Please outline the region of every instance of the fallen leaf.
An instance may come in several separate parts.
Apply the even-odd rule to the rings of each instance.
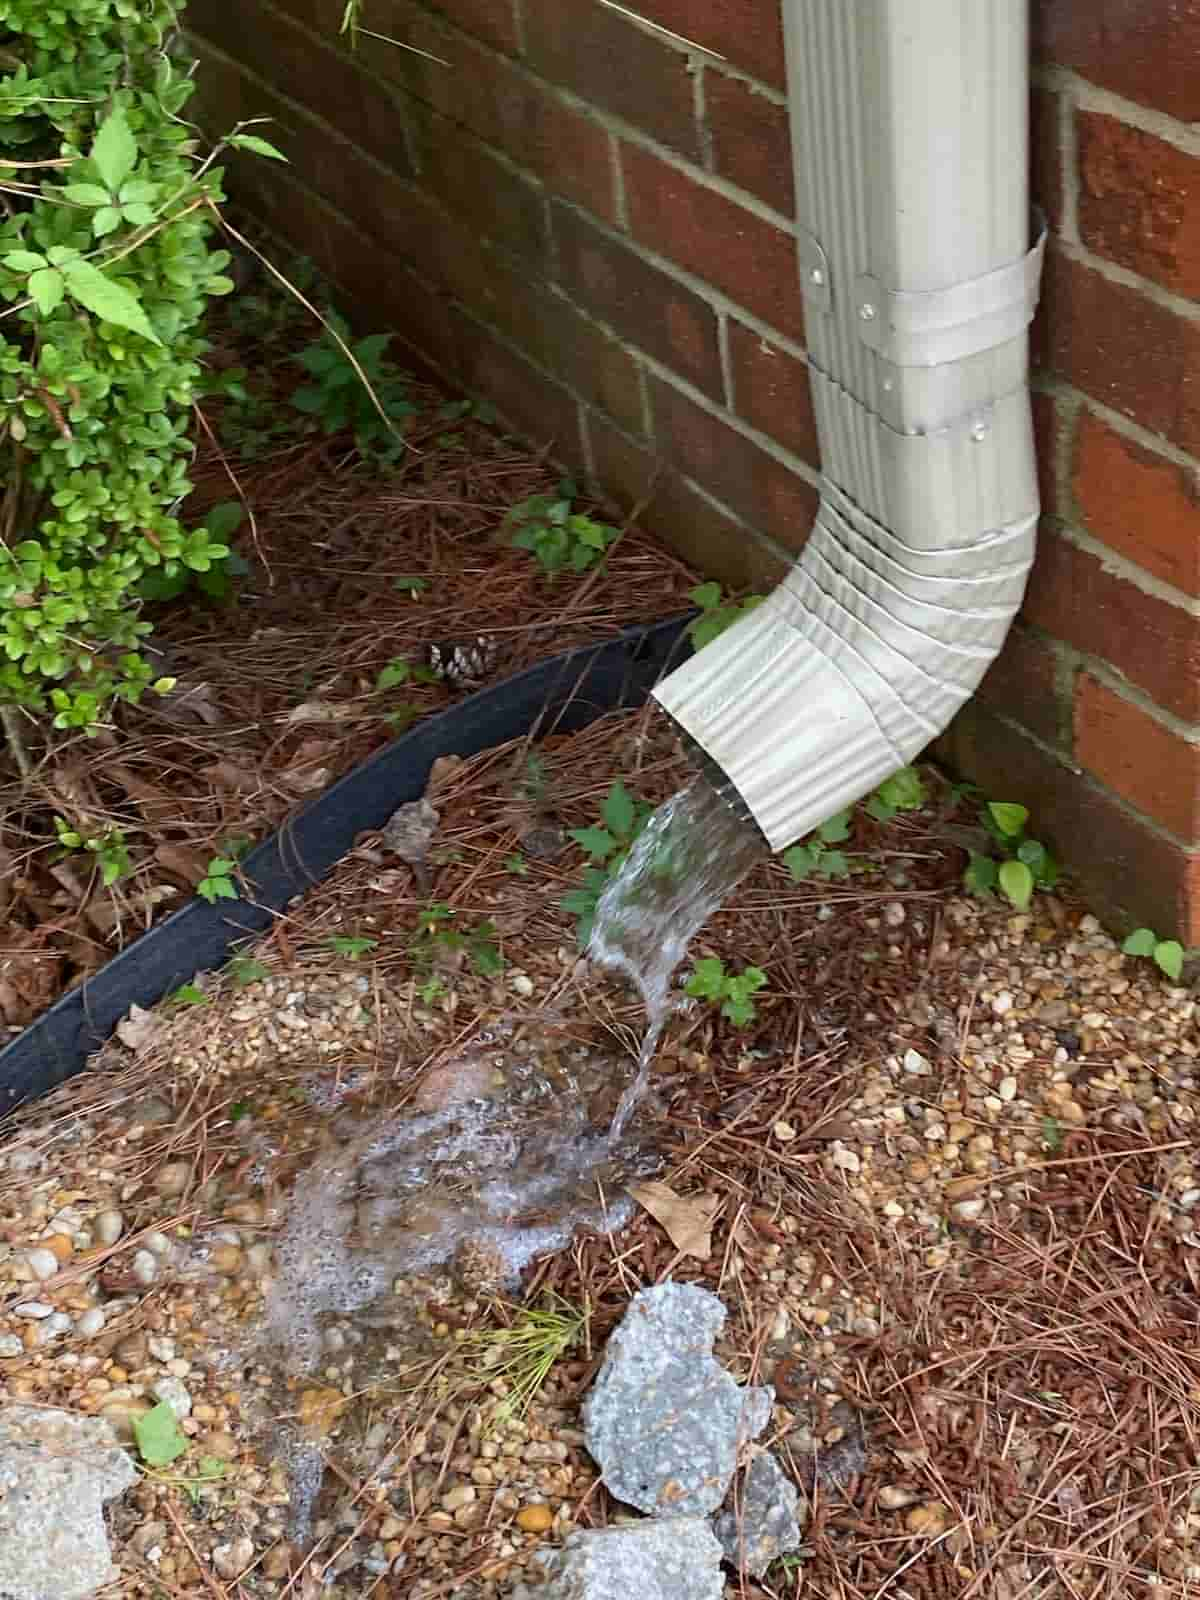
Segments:
[[[132,1003],[129,1013],[116,1025],[116,1033],[121,1042],[138,1055],[146,1048],[158,1031],[161,1019],[153,1012]]]
[[[169,823],[178,816],[179,802],[164,791],[120,763],[105,763],[104,776],[117,782],[138,805],[140,811],[147,821],[153,824]]]
[[[446,786],[456,778],[466,763],[463,757],[456,755],[447,755],[435,759],[431,766],[427,783],[426,793],[430,794]]]
[[[305,1389],[300,1396],[298,1412],[301,1425],[308,1432],[320,1435],[330,1432],[348,1402],[340,1390],[328,1387]]]
[[[289,723],[310,722],[308,723],[341,722],[348,718],[351,707],[340,703],[318,700],[310,700],[297,706],[287,713],[285,720]]]
[[[427,863],[429,850],[440,820],[440,813],[424,797],[418,801],[403,804],[394,811],[382,830],[382,842],[387,849],[408,863],[422,892],[427,892],[430,886],[430,876]]]
[[[331,768],[323,766],[297,769],[286,769],[277,774],[277,779],[285,788],[294,793],[307,793],[322,789],[327,786],[331,776]]]
[[[209,857],[182,845],[167,842],[159,845],[155,851],[155,859],[169,871],[179,876],[191,887],[207,875]]]
[[[212,700],[212,685],[206,682],[200,682],[189,686],[179,685],[157,700],[157,707],[172,720],[184,720],[195,719],[209,726],[219,726],[224,720],[222,713]]]
[[[254,792],[262,787],[261,780],[258,775],[228,759],[224,758],[199,769],[200,775],[207,779],[213,786],[229,790],[236,793],[241,791]]]
[[[719,1197],[708,1194],[690,1197],[679,1196],[666,1184],[654,1180],[628,1187],[629,1194],[661,1225],[679,1253],[706,1260],[712,1256],[711,1230],[722,1203]]]

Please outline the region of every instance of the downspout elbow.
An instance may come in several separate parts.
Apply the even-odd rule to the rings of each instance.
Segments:
[[[1032,560],[1039,507],[1027,372],[1027,329],[1036,306],[1045,234],[1028,248],[1025,154],[1028,37],[1024,0],[881,0],[869,7],[846,6],[843,0],[785,0],[800,221],[797,230],[823,479],[819,511],[801,557],[768,599],[663,681],[654,698],[731,782],[772,848],[780,851],[911,761],[946,728],[995,660],[1021,602]],[[941,202],[953,207],[940,231],[931,226]]]

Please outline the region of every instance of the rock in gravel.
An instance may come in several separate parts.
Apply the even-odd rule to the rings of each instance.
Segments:
[[[40,1407],[12,1405],[0,1412],[0,1594],[7,1600],[81,1600],[117,1576],[110,1559],[102,1511],[103,1503],[126,1491],[137,1475],[129,1456],[117,1446],[115,1434],[105,1421]]]
[[[747,1574],[757,1578],[780,1556],[798,1547],[808,1514],[807,1502],[801,1507],[799,1490],[769,1451],[754,1458],[744,1478],[739,1496],[715,1520],[714,1531],[724,1550],[726,1558],[738,1571],[744,1564]]]
[[[712,1346],[726,1319],[725,1309],[716,1297],[700,1287],[669,1282],[639,1292],[608,1342],[602,1367],[584,1407],[587,1448],[600,1466],[604,1484],[617,1499],[658,1516],[688,1517],[710,1513],[722,1503],[735,1469],[739,1447],[759,1434],[769,1421],[774,1396],[771,1388],[743,1389],[712,1356]]]
[[[725,1586],[720,1568],[721,1548],[706,1521],[698,1517],[668,1517],[599,1530],[577,1531],[567,1538],[562,1549],[542,1561],[550,1582],[534,1591],[538,1600],[677,1600],[721,1600]]]

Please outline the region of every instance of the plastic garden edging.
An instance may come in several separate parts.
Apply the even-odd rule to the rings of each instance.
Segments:
[[[690,653],[686,616],[628,629],[606,643],[578,648],[536,665],[429,718],[382,749],[311,802],[245,858],[241,869],[253,895],[212,904],[196,897],[129,946],[93,976],[69,991],[0,1052],[0,1115],[44,1093],[78,1072],[133,1004],[150,1007],[197,972],[221,967],[239,942],[264,932],[292,898],[315,885],[329,872],[361,832],[380,828],[397,806],[422,796],[433,761],[444,755],[470,756],[523,735],[577,731],[607,711],[643,704],[656,680]]]

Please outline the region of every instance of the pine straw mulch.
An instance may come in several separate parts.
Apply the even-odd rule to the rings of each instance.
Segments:
[[[232,606],[177,602],[161,610],[152,640],[159,672],[179,679],[172,694],[118,710],[115,726],[96,737],[59,734],[28,782],[0,769],[0,1023],[15,1031],[184,900],[231,841],[258,842],[300,805],[395,736],[394,713],[417,719],[539,658],[687,608],[693,573],[635,527],[627,527],[600,573],[548,581],[530,555],[507,547],[497,536],[508,508],[557,482],[545,460],[470,416],[447,424],[444,393],[414,380],[409,392],[418,412],[404,424],[409,450],[384,478],[366,468],[345,439],[300,438],[257,463],[226,457],[215,443],[220,408],[202,431],[187,519],[197,523],[212,504],[241,495],[254,516],[254,530],[237,538],[252,571]],[[379,672],[398,657],[420,666],[430,645],[461,644],[485,663],[473,678],[375,689]],[[89,853],[57,851],[55,815],[86,837],[121,829],[131,859],[131,872],[106,890]],[[296,372],[279,380],[281,398]]]
[[[756,962],[770,974],[753,1027],[738,1033],[704,1008],[675,1020],[657,1066],[649,1124],[663,1159],[662,1178],[679,1193],[718,1204],[710,1257],[681,1256],[655,1221],[640,1214],[616,1239],[583,1238],[533,1268],[526,1298],[550,1289],[590,1309],[590,1361],[567,1363],[559,1403],[585,1392],[603,1341],[639,1287],[667,1278],[703,1283],[722,1297],[732,1318],[724,1356],[745,1381],[774,1381],[780,1399],[773,1432],[813,1494],[801,1563],[730,1584],[729,1595],[828,1596],[828,1600],[1098,1600],[1101,1595],[1191,1596],[1199,1583],[1200,1423],[1196,1234],[1179,1226],[1196,1109],[1194,1078],[1171,1078],[1170,1061],[1196,1055],[1194,1010],[1130,969],[1067,897],[1043,904],[1038,923],[960,900],[953,799],[883,829],[859,817],[851,848],[871,869],[843,885],[794,885],[777,862],[763,863],[696,942],[733,965]],[[503,980],[446,970],[447,996],[422,1005],[410,947],[424,896],[368,837],[254,951],[281,984],[312,990],[338,974],[332,935],[370,936],[378,945],[354,968],[366,979],[374,1021],[335,1074],[356,1072],[354,1093],[380,1109],[401,1104],[485,1025],[508,1011],[632,1051],[641,1025],[640,1006],[576,960],[569,919],[557,908],[579,869],[578,852],[505,870],[528,824],[515,776],[520,747],[485,754],[445,773],[430,892],[464,919],[495,922],[508,966]],[[220,979],[196,1013],[167,1013],[163,1035],[134,1060],[113,1047],[89,1075],[17,1120],[93,1114],[152,1092],[176,1106],[155,1158],[193,1162],[197,1181],[246,1164],[242,1124],[230,1124],[228,1102],[246,1091],[238,1077],[196,1071],[238,997]],[[565,826],[591,822],[614,775],[659,801],[687,769],[649,713],[609,717],[583,734],[548,741],[545,801]],[[1087,1022],[1056,1051],[1056,1036],[1030,1017],[1020,1099],[973,1111],[969,1092],[995,1026],[984,1020],[991,996],[1056,971]],[[911,1181],[913,1137],[941,1106],[993,1128],[986,1176],[931,1191]],[[394,1581],[394,1594],[505,1594],[514,1574],[493,1560],[490,1529],[455,1537],[453,1566],[412,1566]],[[1158,1098],[1103,1095],[1106,1074],[1130,1059],[1131,1017],[1159,1035],[1162,1054],[1146,1054]],[[260,1102],[293,1077],[299,1058],[263,1046],[252,1091]],[[575,1526],[603,1526],[617,1510],[593,1478],[564,1510]],[[1054,1066],[1083,1107],[1082,1123],[1042,1117]],[[409,1439],[433,1417],[411,1398],[391,1413],[395,1439]],[[885,1063],[921,1051],[936,1071],[927,1079],[889,1078]],[[369,1522],[370,1478],[341,1467]],[[1094,951],[1111,985],[1072,975]],[[962,1183],[986,1197],[978,1212],[960,1215]],[[533,995],[520,1000],[514,977],[529,977]],[[904,1202],[899,1217],[884,1212],[884,1197]]]

